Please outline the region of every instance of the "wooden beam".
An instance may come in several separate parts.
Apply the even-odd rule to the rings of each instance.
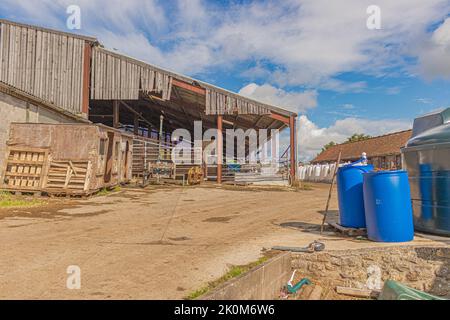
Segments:
[[[193,85],[186,82],[175,79],[172,80],[172,85],[198,94],[207,96],[206,95],[206,89],[196,86]]]
[[[108,115],[94,114],[90,114],[89,117],[92,118],[96,118],[94,117],[100,118],[98,117],[105,118],[113,118],[113,115]]]
[[[258,128],[259,127],[259,123],[263,120],[265,116],[263,115],[259,117],[255,124],[255,128],[256,126]],[[237,121],[237,116],[236,119]]]
[[[153,124],[143,117],[142,114],[139,113],[126,103],[124,101],[120,100],[120,103],[128,110],[139,117],[139,119],[146,123],[148,125],[152,127],[156,128]]]
[[[283,116],[278,114],[272,113],[270,116],[271,118],[282,122],[288,125],[290,124],[290,118],[288,117]]]
[[[179,128],[183,128],[187,129],[192,127],[193,129],[193,121],[189,121],[189,119],[187,119],[186,115],[178,110],[169,107],[163,106],[153,101],[148,103],[150,103],[150,108],[155,108],[158,112],[167,116],[165,120],[170,123],[176,124]]]

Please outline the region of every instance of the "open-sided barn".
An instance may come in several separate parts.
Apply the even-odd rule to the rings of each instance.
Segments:
[[[170,136],[177,129],[187,129],[194,137],[194,121],[202,121],[202,131],[213,128],[218,130],[216,142],[219,155],[223,152],[227,137],[226,129],[282,130],[291,128],[291,141],[287,165],[292,180],[295,176],[296,151],[295,132],[296,114],[287,110],[250,99],[201,81],[196,80],[103,48],[97,39],[4,20],[0,20],[0,105],[4,116],[0,121],[0,151],[5,152],[5,142],[11,122],[62,123],[100,123],[117,129],[132,128],[135,136],[141,139],[156,137],[161,145],[170,146]],[[220,161],[210,169],[213,179],[221,183],[228,166]],[[4,165],[0,159],[0,169]]]

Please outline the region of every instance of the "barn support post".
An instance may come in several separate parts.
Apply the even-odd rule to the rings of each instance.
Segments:
[[[223,118],[220,114],[217,118],[217,152],[216,150],[217,156],[217,183],[220,184],[222,183],[222,172],[223,152]]]
[[[139,135],[139,116],[136,114],[134,114],[134,135],[137,136]]]
[[[117,129],[119,128],[120,124],[120,109],[119,102],[118,100],[114,100],[113,103],[113,127]]]
[[[84,49],[83,73],[82,96],[82,109],[81,111],[83,115],[87,118],[89,117],[89,102],[90,94],[89,90],[90,86],[91,60],[91,54],[92,50],[91,45],[87,42],[85,42]]]
[[[293,115],[289,117],[290,137],[290,168],[291,184],[295,183],[296,177],[296,172],[297,170],[296,165],[297,148],[296,139],[296,117],[297,116]]]

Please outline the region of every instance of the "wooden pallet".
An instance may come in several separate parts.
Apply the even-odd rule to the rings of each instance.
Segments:
[[[60,161],[53,160],[49,162],[48,173],[45,179],[43,189],[46,192],[50,194],[67,194],[65,195],[80,194],[85,195],[89,193],[89,186],[91,171],[91,162],[87,160],[83,161],[59,160]]]
[[[48,158],[48,149],[28,148],[22,148],[8,147],[5,166],[0,184],[1,188],[9,191],[26,192],[33,192],[41,190],[43,179],[46,175]]]

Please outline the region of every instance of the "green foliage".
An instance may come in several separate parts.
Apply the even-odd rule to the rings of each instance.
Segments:
[[[186,297],[187,300],[194,300],[220,285],[232,279],[236,278],[254,268],[264,263],[269,259],[267,257],[263,257],[258,260],[254,262],[244,266],[232,266],[228,272],[216,281],[211,282],[207,285],[193,292]]]
[[[27,199],[20,197],[19,197],[14,196],[8,192],[0,192],[0,208],[21,207],[31,207],[43,204],[45,202],[41,200],[37,199]]]
[[[372,136],[368,135],[355,133],[350,137],[347,140],[347,142],[352,142],[363,141],[372,138]]]
[[[322,152],[323,152],[336,145],[338,145],[333,141],[331,141],[322,148]]]
[[[346,142],[352,142],[363,141],[372,138],[372,136],[368,135],[355,133],[350,137],[348,138]],[[333,141],[331,141],[322,148],[322,152],[326,151],[327,150],[332,147],[337,145],[338,144]]]
[[[97,196],[105,196],[110,194],[111,193],[117,192],[121,191],[121,187],[119,186],[117,186],[111,189],[105,188],[104,188],[100,190],[97,194]]]

